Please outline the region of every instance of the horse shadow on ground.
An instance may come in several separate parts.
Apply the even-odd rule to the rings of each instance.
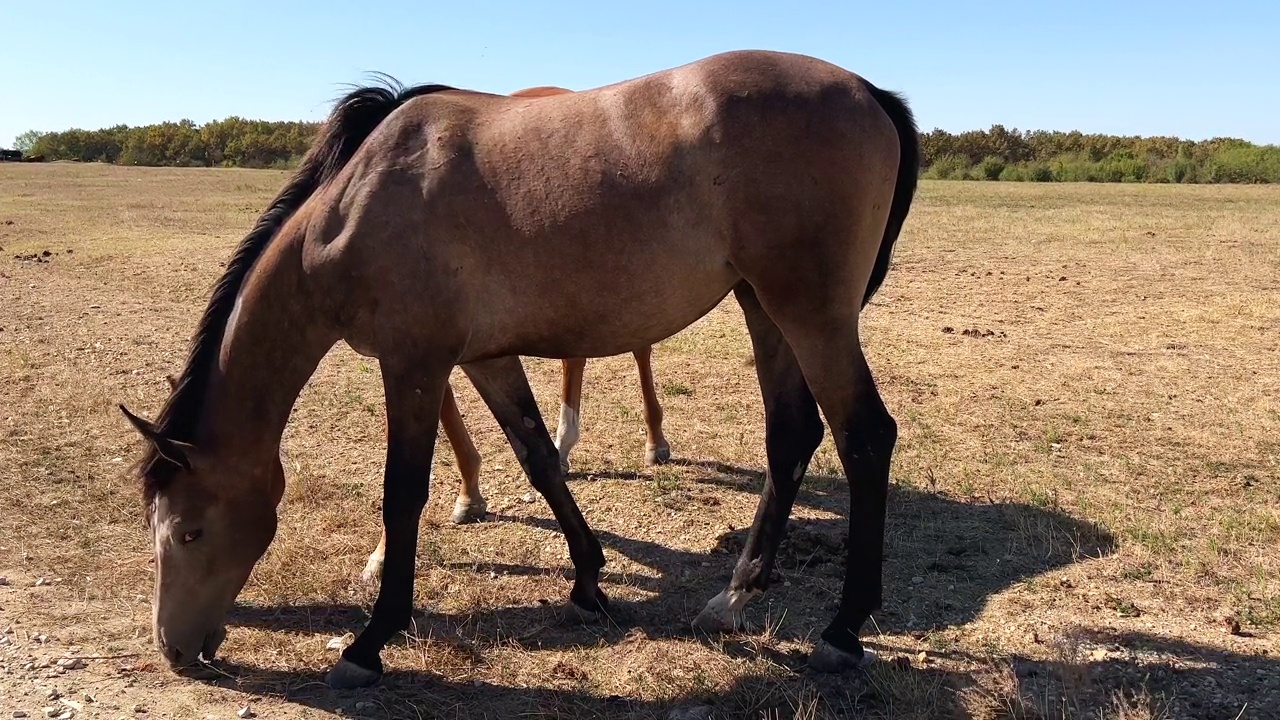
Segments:
[[[591,694],[572,681],[562,688],[521,688],[448,680],[434,673],[391,671],[378,688],[354,693],[328,691],[319,672],[283,672],[223,664],[232,688],[333,711],[352,711],[360,701],[368,717],[666,717],[673,707],[693,704],[714,707],[716,717],[791,717],[808,701],[831,717],[963,717],[959,698],[978,684],[973,675],[899,663],[878,663],[873,672],[831,677],[808,673],[803,655],[733,635],[717,639],[696,635],[689,623],[709,598],[725,586],[747,530],[732,529],[722,534],[711,552],[690,552],[597,529],[602,545],[654,570],[656,577],[601,575],[604,588],[619,582],[648,592],[645,600],[612,602],[607,622],[587,625],[563,618],[563,598],[541,598],[537,604],[453,614],[430,611],[416,618],[415,637],[450,638],[460,646],[503,643],[532,652],[627,642],[637,638],[693,638],[716,644],[729,655],[764,657],[789,674],[737,677],[727,690],[655,702]],[[1115,540],[1102,528],[1048,507],[1014,503],[974,503],[895,484],[891,490],[886,536],[884,605],[866,629],[867,646],[877,648],[877,632],[922,636],[974,620],[992,595],[1042,573],[1114,552]],[[1128,688],[1134,678],[1160,678],[1179,703],[1198,717],[1235,717],[1243,702],[1280,701],[1280,672],[1276,661],[1184,645],[1150,635],[1083,641],[1149,649],[1145,655],[1076,657],[1068,653],[1052,663],[1009,658],[1004,708],[1030,701],[1039,715],[1062,716],[1070,703],[1091,705],[1097,692]],[[848,491],[841,477],[809,476],[796,504],[836,515],[832,518],[793,518],[779,554],[772,586],[748,611],[748,622],[757,628],[768,623],[775,638],[813,638],[837,609],[843,575]],[[236,607],[229,623],[286,632],[339,634],[359,629],[367,617],[365,609],[353,604]],[[762,474],[721,464],[691,463],[705,475],[699,481],[758,494]],[[513,565],[464,563],[454,567],[483,573],[546,574],[548,569]],[[1146,661],[1156,651],[1177,657],[1216,658],[1191,670],[1183,664]],[[552,519],[505,516],[501,519],[559,532]],[[1240,669],[1227,680],[1212,667],[1226,665]],[[948,690],[921,694],[928,687]]]

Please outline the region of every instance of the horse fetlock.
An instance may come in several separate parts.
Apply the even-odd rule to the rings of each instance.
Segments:
[[[366,583],[375,583],[380,580],[385,558],[384,553],[379,550],[375,550],[368,558],[366,565],[361,574],[361,579]]]
[[[567,474],[569,465],[569,455],[580,439],[580,417],[578,412],[567,405],[562,403],[560,416],[557,428],[557,432],[554,444],[558,452],[563,471]]]
[[[487,502],[482,498],[469,500],[459,497],[456,501],[451,517],[451,523],[458,524],[478,523],[485,520],[487,513]]]
[[[874,651],[862,647],[861,643],[855,641],[855,645],[852,651],[839,648],[824,639],[820,639],[811,654],[808,663],[809,667],[817,672],[826,673],[840,673],[853,668],[867,668],[877,659]]]
[[[372,686],[379,682],[382,676],[382,670],[380,660],[378,669],[370,669],[362,667],[344,657],[339,659],[338,663],[330,670],[326,677],[326,682],[331,689],[340,690],[364,688]]]

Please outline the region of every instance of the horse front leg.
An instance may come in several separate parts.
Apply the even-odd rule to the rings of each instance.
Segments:
[[[340,660],[327,676],[328,685],[337,689],[369,686],[377,682],[383,673],[380,651],[392,637],[409,626],[412,613],[415,563],[420,519],[429,496],[430,472],[440,419],[441,404],[446,391],[451,364],[408,363],[383,360],[381,364],[386,400],[387,426],[387,459],[384,477],[383,516],[385,553],[380,588],[369,623],[352,644],[345,649]]]

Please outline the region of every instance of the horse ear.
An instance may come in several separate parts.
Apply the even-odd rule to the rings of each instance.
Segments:
[[[186,470],[190,471],[192,467],[189,457],[193,448],[189,444],[169,439],[160,433],[151,422],[134,414],[121,404],[119,408],[134,428],[146,439],[151,442],[161,456]]]

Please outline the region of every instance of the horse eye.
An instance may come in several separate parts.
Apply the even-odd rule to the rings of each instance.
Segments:
[[[196,541],[202,536],[203,532],[200,528],[194,531],[190,531],[184,534],[182,541],[184,545]]]

